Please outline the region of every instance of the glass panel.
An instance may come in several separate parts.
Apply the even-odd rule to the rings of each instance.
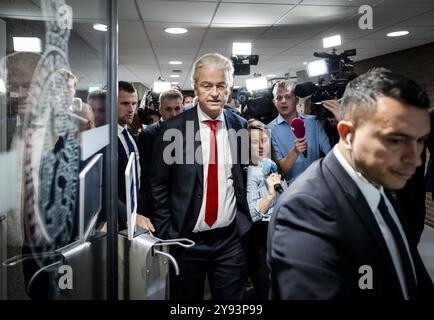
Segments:
[[[105,233],[101,231],[105,218],[105,183],[103,173],[107,170],[104,159],[109,141],[109,124],[105,101],[107,82],[107,54],[108,32],[93,29],[94,24],[108,25],[107,1],[63,0],[21,1],[1,1],[0,6],[0,191],[2,197],[0,207],[0,256],[2,264],[0,278],[0,299],[98,299],[106,297],[105,276]],[[96,200],[89,206],[89,195]]]

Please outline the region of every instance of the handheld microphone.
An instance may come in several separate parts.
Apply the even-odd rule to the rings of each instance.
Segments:
[[[277,167],[276,163],[272,160],[268,158],[263,158],[262,161],[262,172],[264,176],[264,177],[268,177],[271,173],[273,173],[277,172]],[[278,184],[276,184],[273,186],[276,191],[280,193],[284,192],[283,191],[283,189],[280,183]]]
[[[305,130],[304,121],[302,118],[293,118],[290,125],[294,134],[296,138],[301,139],[299,138],[304,138],[305,134]],[[307,156],[307,150],[303,152],[303,156],[306,158]]]

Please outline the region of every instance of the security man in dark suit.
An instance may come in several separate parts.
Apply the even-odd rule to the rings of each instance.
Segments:
[[[182,103],[183,97],[180,91],[173,89],[172,89],[160,93],[159,99],[159,111],[161,115],[160,121],[157,122],[150,125],[139,134],[137,144],[140,156],[140,164],[141,168],[140,183],[141,187],[140,192],[141,196],[140,209],[149,218],[152,214],[152,201],[150,197],[150,180],[153,161],[152,152],[153,154],[154,144],[161,130],[161,123],[170,119],[179,114],[183,111],[183,105]]]
[[[192,74],[193,85],[198,99],[198,105],[163,123],[161,132],[154,146],[154,163],[151,180],[152,197],[155,208],[152,218],[156,228],[157,236],[164,239],[186,237],[195,241],[196,245],[190,248],[173,248],[171,252],[178,262],[181,272],[180,276],[175,276],[172,269],[170,275],[170,291],[172,299],[203,299],[204,279],[208,276],[212,299],[243,299],[247,272],[246,256],[241,243],[243,237],[252,226],[246,199],[244,163],[248,164],[248,134],[245,120],[224,108],[233,82],[233,67],[231,61],[219,54],[205,54],[195,62]],[[242,152],[241,146],[247,149]]]
[[[350,82],[345,92],[342,103],[343,118],[338,125],[340,141],[325,158],[314,163],[298,177],[281,199],[270,224],[268,260],[271,269],[272,297],[282,299],[433,299],[434,287],[415,245],[409,238],[405,221],[387,190],[403,188],[421,162],[423,143],[430,130],[428,111],[429,97],[413,81],[384,69],[374,69]]]

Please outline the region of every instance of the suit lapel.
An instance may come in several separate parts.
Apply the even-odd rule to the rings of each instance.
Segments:
[[[186,126],[184,130],[185,142],[184,149],[186,153],[185,155],[185,159],[192,156],[194,157],[194,164],[199,181],[200,186],[203,190],[203,170],[202,151],[200,137],[200,133],[199,120],[197,112],[197,106],[192,108],[190,112],[185,112],[184,115],[186,121],[185,124]],[[192,123],[193,125],[193,137],[189,136],[187,132]],[[187,141],[187,139],[193,139],[194,143]],[[191,150],[190,146],[195,147]]]
[[[331,151],[324,161],[325,166],[328,168],[330,175],[334,177],[334,179],[340,186],[349,203],[365,226],[368,232],[373,238],[380,251],[388,262],[393,271],[394,269],[390,254],[380,229],[368,204],[363,195],[355,183],[340,164],[332,152]],[[395,281],[398,281],[397,277]]]

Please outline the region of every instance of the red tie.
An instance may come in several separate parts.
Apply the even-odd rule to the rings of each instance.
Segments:
[[[206,201],[205,216],[205,220],[206,224],[210,227],[214,224],[217,219],[218,203],[218,152],[216,136],[216,132],[219,120],[206,120],[205,122],[209,125],[211,130],[210,135],[209,162],[208,167],[207,186]]]

